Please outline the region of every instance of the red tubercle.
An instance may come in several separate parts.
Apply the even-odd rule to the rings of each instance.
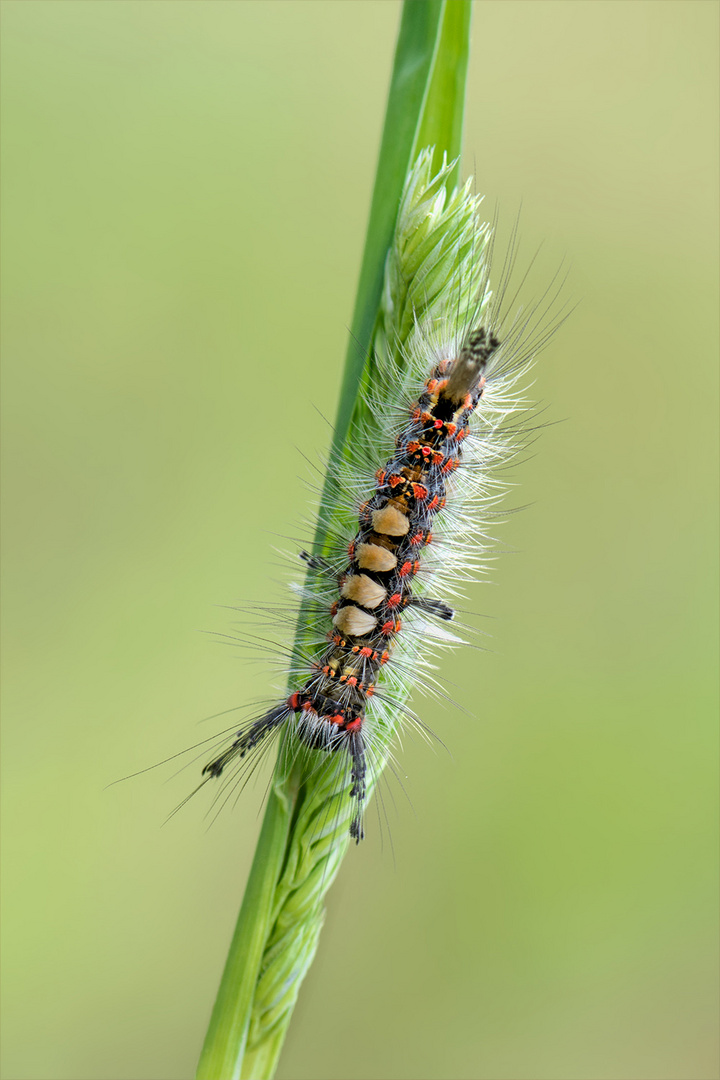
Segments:
[[[403,482],[403,478],[398,475],[390,475],[387,481],[390,487],[393,489]]]
[[[355,555],[355,544],[353,540],[348,545],[348,555],[350,562],[354,561]]]
[[[363,719],[361,716],[356,717],[346,725],[346,731],[356,731],[360,729],[362,725]]]
[[[337,613],[339,605],[338,601],[336,601],[331,605],[330,612],[331,617],[334,617]]]
[[[360,655],[367,658],[371,658],[374,654],[372,649],[366,646],[359,650]]]
[[[380,655],[380,661],[381,665],[386,664],[390,659],[390,653],[386,650]]]
[[[384,483],[386,472],[384,469],[379,469],[375,475],[378,485],[382,485]]]
[[[402,599],[402,595],[399,593],[395,593],[388,598],[387,603],[388,607],[392,609],[397,607],[401,605]]]
[[[385,622],[381,628],[381,632],[385,637],[393,633],[395,628],[395,621],[390,620]]]
[[[414,546],[418,545],[423,543],[424,537],[423,531],[419,531],[410,538],[409,543]]]
[[[412,488],[413,494],[416,500],[423,501],[427,498],[429,493],[427,488],[423,484],[413,483]]]
[[[296,692],[291,695],[287,700],[287,704],[290,709],[295,712],[300,710],[301,707],[300,702],[300,695]]]
[[[439,505],[440,501],[437,496],[433,496],[433,499],[429,503],[427,507],[429,511],[435,510]]]
[[[404,562],[399,571],[399,576],[404,577],[409,575],[414,572],[413,569],[414,564],[409,561]]]

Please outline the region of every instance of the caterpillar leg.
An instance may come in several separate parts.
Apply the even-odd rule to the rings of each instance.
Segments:
[[[269,735],[285,722],[293,711],[286,701],[255,721],[245,730],[238,733],[232,745],[216,758],[204,767],[202,774],[214,777],[219,777],[227,765],[236,757],[243,758],[246,754],[254,749]]]
[[[454,610],[448,605],[442,601],[437,600],[425,597],[411,597],[407,603],[407,607],[414,607],[425,613],[450,622],[454,617]]]
[[[299,554],[299,558],[307,563],[311,569],[332,572],[333,569],[328,561],[321,557],[315,556],[303,550]]]
[[[364,838],[363,821],[363,805],[366,795],[366,778],[367,768],[364,741],[361,732],[350,734],[348,750],[351,762],[351,783],[350,796],[356,801],[356,809],[350,825],[350,836],[357,844]]]

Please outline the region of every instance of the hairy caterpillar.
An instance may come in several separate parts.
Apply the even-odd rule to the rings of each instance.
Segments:
[[[351,795],[356,805],[349,832],[357,842],[362,838],[362,810],[366,792],[367,706],[382,668],[392,660],[394,644],[402,629],[402,612],[411,607],[444,620],[453,619],[453,610],[441,600],[415,595],[412,585],[421,567],[422,552],[432,542],[432,528],[437,514],[446,506],[449,478],[462,461],[462,445],[469,432],[470,418],[482,398],[487,363],[500,344],[483,326],[470,331],[456,358],[440,361],[433,370],[401,433],[397,436],[395,453],[377,475],[377,490],[359,509],[358,531],[348,546],[348,565],[337,578],[338,596],[329,609],[332,625],[329,644],[302,687],[242,731],[225,751],[205,766],[203,773],[217,778],[234,759],[241,758],[294,716],[294,735],[309,748],[346,755],[351,764]],[[302,552],[311,569],[332,572],[330,563]]]
[[[457,595],[456,580],[475,576],[489,545],[480,521],[502,494],[502,485],[491,477],[492,467],[516,453],[519,439],[506,420],[523,405],[512,388],[557,325],[547,321],[555,298],[505,325],[505,301],[513,263],[512,250],[501,272],[497,300],[489,287],[490,225],[479,223],[477,200],[467,186],[448,195],[443,186],[449,166],[432,176],[430,151],[422,153],[407,181],[386,271],[382,313],[375,336],[371,378],[363,415],[356,421],[343,452],[329,462],[332,497],[323,512],[323,542],[311,553],[302,552],[309,578],[300,593],[310,629],[293,649],[288,695],[235,732],[204,767],[202,784],[219,776],[231,793],[277,734],[282,731],[285,763],[313,755],[339,762],[331,782],[351,803],[349,834],[357,843],[363,836],[363,811],[368,791],[390,754],[389,744],[399,716],[423,727],[405,705],[410,682],[431,667],[420,648],[461,641],[442,627],[455,613],[442,593]]]

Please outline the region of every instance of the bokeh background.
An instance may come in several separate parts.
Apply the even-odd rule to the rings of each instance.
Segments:
[[[269,693],[272,675],[203,631],[232,632],[234,613],[214,605],[273,602],[281,595],[279,547],[291,548],[307,504],[305,455],[323,452],[336,403],[400,10],[396,2],[5,2],[3,7],[4,367],[4,1074],[7,1080],[178,1080],[192,1077],[259,828],[262,782],[208,831],[201,798],[160,827],[198,775],[169,767],[105,788],[233,721],[202,718]],[[504,555],[469,604],[488,617],[489,652],[448,657],[443,669],[467,715],[428,701],[421,710],[453,756],[408,741],[401,757],[409,803],[396,784],[385,792],[391,829],[369,814],[369,840],[351,853],[332,892],[319,955],[303,990],[279,1072],[280,1079],[701,1080],[717,1076],[716,488],[718,9],[714,3],[479,3],[475,10],[464,166],[510,225],[521,203],[522,262],[542,243],[541,278],[569,260],[568,298],[578,308],[539,362],[534,391],[550,420],[509,501],[532,504],[502,527]]]

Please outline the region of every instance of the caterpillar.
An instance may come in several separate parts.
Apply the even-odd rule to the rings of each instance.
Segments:
[[[512,320],[504,333],[504,304],[514,259],[508,258],[501,272],[498,299],[493,301],[489,281],[491,227],[478,221],[478,200],[466,186],[448,196],[443,186],[451,165],[432,176],[430,151],[421,154],[406,184],[386,270],[381,319],[374,338],[373,383],[366,397],[365,421],[356,423],[347,451],[329,462],[334,495],[323,522],[331,540],[320,552],[301,552],[309,578],[299,594],[317,636],[294,649],[290,685],[286,697],[230,735],[229,743],[203,767],[201,784],[222,777],[230,787],[281,731],[290,757],[314,753],[340,762],[333,783],[351,799],[349,835],[357,843],[364,837],[363,814],[370,788],[389,755],[388,745],[399,715],[422,727],[405,705],[409,676],[429,671],[420,647],[460,642],[442,626],[454,618],[454,608],[432,588],[444,580],[446,591],[457,593],[455,579],[474,576],[489,545],[481,527],[474,528],[479,503],[487,514],[503,492],[488,470],[517,451],[518,439],[506,421],[524,402],[512,388],[557,326],[546,321],[554,300]],[[377,465],[373,478],[357,480],[358,468]]]
[[[239,733],[230,746],[205,766],[202,774],[218,778],[229,763],[246,755],[292,717],[296,717],[295,736],[310,749],[344,754],[351,763],[351,796],[357,805],[350,826],[350,836],[358,842],[362,837],[362,812],[366,791],[366,743],[367,705],[374,693],[379,672],[392,658],[394,643],[402,629],[402,614],[409,606],[444,620],[453,619],[453,610],[441,600],[414,595],[413,582],[421,568],[422,551],[431,543],[434,519],[446,504],[449,478],[461,462],[463,441],[468,437],[470,420],[482,397],[485,384],[484,370],[500,342],[482,326],[470,332],[455,359],[441,361],[434,369],[402,432],[397,436],[395,453],[377,475],[377,490],[359,509],[358,531],[348,546],[348,565],[337,578],[338,596],[330,608],[332,626],[329,645],[302,687]],[[302,552],[311,569],[331,570],[329,563]]]

